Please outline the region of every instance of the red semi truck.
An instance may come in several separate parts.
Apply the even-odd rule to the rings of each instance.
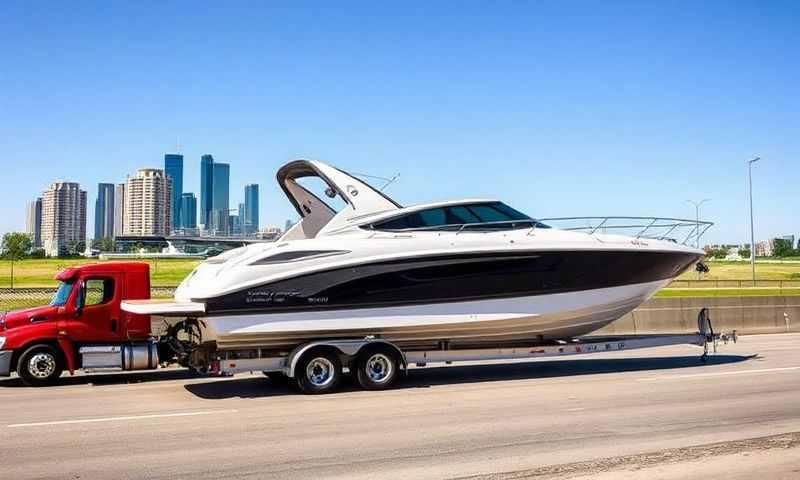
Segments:
[[[94,370],[140,370],[158,368],[159,358],[171,359],[175,356],[168,344],[155,340],[151,333],[150,316],[125,312],[119,307],[123,299],[148,299],[150,295],[149,264],[136,262],[106,262],[79,266],[61,271],[55,277],[59,282],[58,289],[49,305],[0,314],[0,376],[9,376],[12,371],[16,371],[25,384],[32,385],[46,385],[54,383],[65,369],[72,373],[79,369]]]

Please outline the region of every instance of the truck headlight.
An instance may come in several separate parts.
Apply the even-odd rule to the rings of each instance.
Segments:
[[[6,339],[5,337],[1,336],[0,337],[0,349],[2,349],[5,343]]]

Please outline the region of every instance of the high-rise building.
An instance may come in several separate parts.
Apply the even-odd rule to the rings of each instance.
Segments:
[[[245,203],[239,203],[238,206],[237,218],[234,224],[232,219],[233,234],[237,235],[247,235],[246,228],[244,224],[245,214]]]
[[[114,216],[113,233],[113,237],[119,236],[124,234],[125,190],[125,183],[115,185],[113,215]]]
[[[291,221],[293,220],[287,219],[285,223],[284,230],[284,232],[289,231],[287,230],[291,229],[294,224],[295,223]]]
[[[229,198],[230,170],[229,164],[221,163],[214,163],[213,168],[213,194],[212,209],[225,210],[229,210],[230,203]]]
[[[200,167],[201,173],[200,198],[200,223],[207,229],[210,224],[210,216],[213,205],[213,182],[214,160],[212,155],[206,154],[201,157],[201,163]]]
[[[171,232],[171,217],[172,213],[171,202],[171,180],[164,171],[159,169],[146,168],[137,170],[136,176],[127,177],[125,192],[125,206],[124,235],[150,236],[168,236]]]
[[[80,189],[80,184],[72,182],[54,182],[42,195],[42,243],[47,256],[56,256],[66,254],[71,243],[86,242],[86,192]]]
[[[30,236],[34,248],[42,248],[42,242],[41,230],[42,226],[42,198],[40,197],[35,200],[27,203],[26,216],[26,231]]]
[[[94,234],[94,239],[99,239],[109,237],[113,237],[114,233],[114,207],[115,185],[110,183],[98,183],[98,192],[95,207]]]
[[[197,199],[193,193],[183,193],[181,196],[181,228],[184,230],[193,229],[197,229]]]
[[[237,236],[242,234],[241,225],[241,216],[237,214],[238,215],[230,215],[229,218],[230,226],[232,235],[237,235]]]
[[[171,178],[172,184],[172,195],[171,199],[172,209],[172,222],[171,229],[174,230],[181,228],[182,224],[181,213],[181,199],[183,192],[183,155],[177,154],[165,154],[164,159],[164,170],[167,176]]]
[[[773,256],[775,249],[775,239],[768,239],[770,240],[756,242],[755,247],[755,257],[769,257]]]
[[[208,233],[213,236],[227,236],[230,232],[230,224],[231,220],[229,212],[230,211],[218,209],[213,209],[210,214],[209,223],[210,227],[206,229]]]
[[[259,184],[247,184],[245,187],[245,193],[244,212],[240,214],[242,221],[242,233],[245,235],[255,234],[259,229]]]
[[[223,236],[230,234],[230,227],[229,212],[230,208],[229,197],[230,164],[222,163],[213,163],[212,190],[212,214],[211,229],[214,234]]]

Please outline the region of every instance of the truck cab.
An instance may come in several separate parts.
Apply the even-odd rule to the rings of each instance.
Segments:
[[[16,371],[25,384],[32,385],[53,384],[65,369],[73,375],[76,369],[131,369],[145,365],[154,369],[158,363],[157,352],[150,337],[150,316],[122,311],[120,307],[121,301],[148,299],[150,295],[149,264],[140,262],[104,262],[64,269],[54,277],[60,283],[49,305],[0,314],[0,376],[9,376],[12,371]]]

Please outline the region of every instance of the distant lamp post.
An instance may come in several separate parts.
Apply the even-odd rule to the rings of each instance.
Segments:
[[[707,198],[699,201],[687,200],[685,201],[691,204],[695,207],[696,213],[696,229],[695,233],[696,237],[696,248],[700,249],[700,227],[699,223],[700,211],[700,206],[705,203],[712,200]]]
[[[755,252],[756,246],[754,240],[754,232],[753,209],[752,180],[752,165],[761,159],[760,157],[756,157],[748,161],[748,171],[749,193],[750,218],[751,240],[751,262],[752,278],[755,287],[756,278],[755,269]]]

